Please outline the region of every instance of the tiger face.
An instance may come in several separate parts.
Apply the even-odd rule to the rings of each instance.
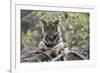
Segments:
[[[47,22],[43,20],[42,21],[42,22],[44,25],[43,29],[47,37],[51,39],[55,37],[54,36],[57,34],[58,28],[58,26],[59,20],[57,20],[53,22],[54,21],[49,21]]]

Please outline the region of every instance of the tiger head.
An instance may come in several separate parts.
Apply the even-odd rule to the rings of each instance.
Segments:
[[[42,20],[42,22],[44,26],[43,25],[43,30],[46,36],[51,39],[58,33],[58,26],[59,20],[55,20],[54,22],[52,21],[45,22],[47,21],[43,20]]]

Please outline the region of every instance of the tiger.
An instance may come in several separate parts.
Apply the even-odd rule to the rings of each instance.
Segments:
[[[50,49],[54,51],[55,51],[56,55],[57,54],[62,50],[63,50],[65,46],[62,39],[61,34],[60,27],[58,26],[59,22],[59,20],[55,20],[54,22],[52,21],[48,21],[48,22],[44,20],[41,20],[43,24],[43,29],[42,27],[43,34],[44,38],[43,36],[42,42],[41,40],[38,46],[40,49],[46,49],[44,50]]]

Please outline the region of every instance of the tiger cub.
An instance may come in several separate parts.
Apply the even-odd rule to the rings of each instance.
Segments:
[[[43,29],[43,33],[44,37],[40,43],[39,44],[39,48],[42,49],[50,49],[54,50],[57,54],[61,51],[59,50],[63,50],[65,46],[64,45],[61,35],[61,33],[60,29],[58,25],[59,24],[59,20],[55,20],[53,23],[53,21],[49,21],[47,22],[43,20],[42,19],[43,26],[44,24],[42,31]]]

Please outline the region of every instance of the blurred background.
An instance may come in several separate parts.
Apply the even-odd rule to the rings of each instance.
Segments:
[[[48,21],[50,20],[54,21],[57,20],[61,21],[59,23],[59,25],[61,32],[64,43],[66,43],[67,46],[66,47],[72,50],[76,51],[81,54],[87,59],[89,59],[89,40],[90,36],[89,29],[89,17],[90,17],[89,13],[77,12],[59,12],[53,11],[55,12],[49,11],[40,11],[36,10],[38,11],[30,10],[21,10],[21,16],[20,14],[21,22],[21,56],[25,54],[33,51],[37,48],[39,43],[43,38],[43,34],[42,29],[43,25],[41,21],[41,19],[44,20]]]

